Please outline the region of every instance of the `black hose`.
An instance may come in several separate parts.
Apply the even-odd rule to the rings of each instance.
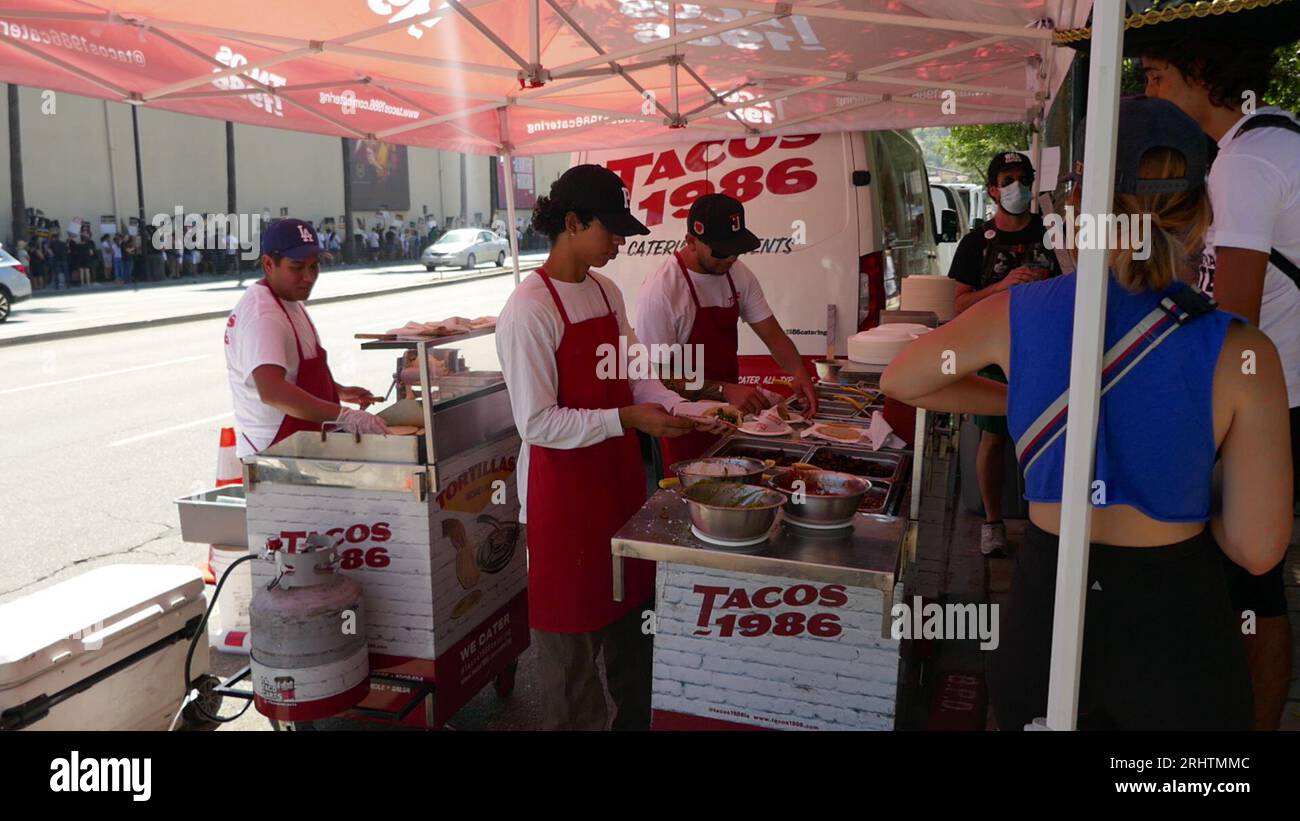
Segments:
[[[211,613],[218,601],[221,590],[232,571],[242,563],[259,557],[249,554],[234,561],[224,572],[217,584],[211,601],[194,635],[191,639],[186,656],[184,670],[184,698],[188,698],[190,689],[191,678],[190,674],[192,659],[200,637],[206,635],[206,627]],[[252,704],[251,698],[238,714],[227,718],[211,715],[203,707],[200,699],[196,699],[194,703],[195,709],[207,720],[214,723],[226,723],[240,719]]]

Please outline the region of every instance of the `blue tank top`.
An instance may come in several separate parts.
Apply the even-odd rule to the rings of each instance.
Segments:
[[[1216,456],[1212,403],[1213,376],[1229,323],[1240,318],[1218,309],[1179,328],[1102,397],[1099,408],[1094,480],[1103,482],[1105,503],[1095,506],[1130,505],[1153,519],[1171,522],[1204,522],[1210,518],[1211,472]],[[1068,389],[1076,274],[1013,287],[1010,298],[1011,370],[1008,392],[1008,429],[1016,442],[1054,400]],[[1104,349],[1108,349],[1160,303],[1162,298],[1187,287],[1179,282],[1159,292],[1130,293],[1109,276]],[[1026,498],[1032,502],[1057,503],[1061,502],[1065,444],[1064,434],[1049,445],[1025,474]]]

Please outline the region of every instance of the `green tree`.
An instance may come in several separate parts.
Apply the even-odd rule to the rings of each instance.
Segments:
[[[1293,112],[1300,111],[1300,43],[1294,43],[1278,49],[1277,54],[1278,62],[1268,91],[1264,98],[1268,103]]]
[[[1028,123],[999,123],[999,124],[956,126],[951,129],[948,135],[940,141],[940,149],[949,167],[971,174],[975,179],[983,180],[989,161],[994,154],[1006,151],[1028,151],[1031,133]]]

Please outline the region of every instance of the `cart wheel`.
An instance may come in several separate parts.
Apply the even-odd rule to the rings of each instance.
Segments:
[[[191,689],[197,689],[199,694],[196,700],[187,704],[182,711],[182,717],[186,726],[192,728],[205,728],[216,724],[204,717],[204,713],[199,712],[200,707],[209,715],[214,716],[219,715],[219,711],[223,703],[223,697],[214,691],[221,681],[218,677],[206,673],[191,682]]]
[[[518,661],[512,661],[508,667],[498,674],[494,680],[494,688],[498,696],[503,699],[510,697],[515,688]]]

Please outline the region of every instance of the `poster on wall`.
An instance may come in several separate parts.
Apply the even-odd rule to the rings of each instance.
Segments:
[[[533,157],[514,157],[512,162],[514,175],[515,191],[515,209],[532,209],[536,203],[536,194]],[[495,165],[497,172],[496,191],[498,192],[497,207],[502,209],[506,208],[505,191],[505,169],[499,160]]]
[[[357,210],[376,210],[380,209],[405,210],[410,208],[409,170],[406,146],[388,144],[380,141],[360,140],[348,140],[350,182],[353,208]]]

